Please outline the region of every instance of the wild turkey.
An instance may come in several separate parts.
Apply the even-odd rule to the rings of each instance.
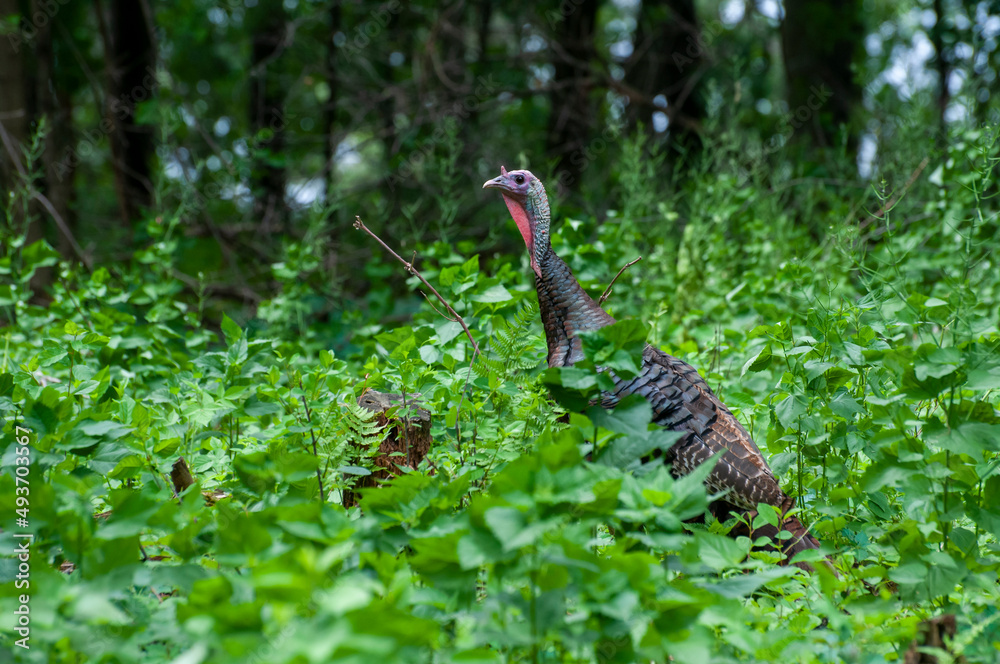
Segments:
[[[705,482],[712,492],[728,491],[724,499],[713,504],[713,513],[722,520],[734,513],[753,513],[761,502],[774,506],[784,516],[792,506],[794,501],[782,491],[765,459],[747,431],[716,396],[695,369],[681,360],[646,345],[640,374],[629,381],[612,376],[616,384],[614,391],[602,393],[602,407],[613,408],[625,395],[640,394],[652,405],[654,422],[684,435],[665,453],[664,462],[671,464],[674,476],[684,475],[719,452],[725,451]],[[483,188],[499,189],[510,213],[525,241],[530,257],[548,349],[549,367],[569,366],[584,358],[578,333],[603,327],[616,322],[579,285],[567,264],[552,250],[550,240],[550,208],[543,184],[530,171],[520,170],[508,172],[502,167],[500,176],[484,183]],[[795,516],[785,516],[781,526],[793,536],[781,545],[787,560],[802,550],[819,548],[819,543]],[[753,536],[769,535],[778,543],[776,528],[754,530]]]

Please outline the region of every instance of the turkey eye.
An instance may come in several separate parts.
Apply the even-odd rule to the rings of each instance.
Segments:
[[[515,182],[520,185],[525,183],[524,182],[525,180],[524,176],[519,174],[515,176]]]

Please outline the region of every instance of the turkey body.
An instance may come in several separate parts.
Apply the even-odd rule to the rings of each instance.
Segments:
[[[606,408],[614,408],[622,398],[631,394],[642,395],[652,406],[654,423],[683,435],[667,452],[663,460],[671,464],[675,476],[686,475],[718,453],[723,453],[706,480],[707,487],[714,493],[727,492],[726,501],[744,510],[754,510],[760,502],[781,506],[786,499],[771,470],[747,431],[713,393],[698,372],[688,364],[648,345],[644,351],[640,374],[631,380],[616,380],[615,391],[602,394],[601,405]]]
[[[671,472],[676,478],[687,474],[719,454],[719,458],[705,482],[712,493],[725,495],[713,503],[712,511],[720,520],[737,513],[753,517],[760,502],[774,506],[782,517],[781,529],[791,534],[780,546],[787,559],[802,550],[819,548],[819,543],[795,516],[785,516],[795,502],[783,492],[767,462],[750,435],[691,365],[648,345],[643,352],[640,373],[626,380],[609,371],[615,389],[601,393],[601,406],[614,409],[627,395],[638,394],[650,402],[653,422],[682,435],[665,453],[663,460],[671,465]],[[604,327],[615,322],[580,286],[568,265],[551,249],[548,237],[548,202],[540,182],[529,171],[502,171],[501,176],[483,185],[500,189],[529,249],[541,317],[545,332],[549,367],[569,366],[584,358],[579,333]],[[771,525],[753,531],[743,524],[731,532],[755,537],[765,535],[778,543],[779,531]]]
[[[666,453],[664,461],[671,464],[675,476],[685,475],[720,452],[724,453],[707,480],[710,489],[716,492],[730,491],[726,500],[736,506],[750,511],[761,501],[780,507],[786,499],[763,456],[747,431],[715,395],[694,367],[649,345],[644,348],[640,374],[628,380],[610,374],[616,389],[602,393],[601,406],[613,409],[626,395],[639,394],[652,406],[653,422],[671,430],[681,432],[682,436]],[[600,328],[615,322],[579,285],[566,263],[550,249],[539,262],[541,275],[536,276],[536,289],[548,347],[549,367],[568,366],[583,358],[579,332]]]

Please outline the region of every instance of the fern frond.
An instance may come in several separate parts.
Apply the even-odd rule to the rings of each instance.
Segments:
[[[533,301],[523,305],[512,318],[503,321],[495,328],[487,346],[488,350],[480,356],[473,368],[479,376],[497,375],[506,380],[513,380],[519,383],[523,381],[522,372],[537,365],[539,361],[536,343],[541,337],[525,333],[537,316],[537,306]]]
[[[362,452],[366,457],[374,457],[384,438],[388,427],[378,421],[377,415],[352,401],[346,403],[347,408],[344,414],[344,421],[349,436],[353,441],[355,448]]]

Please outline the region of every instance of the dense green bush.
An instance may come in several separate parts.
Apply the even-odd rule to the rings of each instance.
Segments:
[[[285,260],[270,267],[281,290],[253,318],[215,316],[180,287],[174,267],[181,260],[179,213],[164,209],[148,223],[148,241],[130,262],[90,272],[60,262],[44,242],[26,246],[13,234],[0,270],[12,285],[0,303],[13,325],[4,329],[0,385],[4,506],[15,506],[18,437],[27,432],[30,450],[28,529],[18,526],[13,507],[3,517],[3,531],[31,533],[30,590],[16,590],[17,558],[1,560],[3,648],[21,662],[899,661],[922,620],[941,613],[958,614],[958,633],[951,650],[971,662],[995,662],[1000,650],[1000,272],[996,194],[997,130],[955,136],[947,155],[904,189],[909,174],[841,195],[787,163],[766,176],[737,168],[723,146],[712,163],[665,190],[648,170],[650,159],[641,140],[625,141],[616,180],[619,204],[601,224],[593,218],[559,218],[553,245],[596,295],[625,262],[643,256],[617,283],[609,301],[614,316],[650,325],[649,341],[693,363],[753,434],[839,570],[839,576],[778,566],[747,539],[725,536],[732,524],[688,524],[708,502],[698,476],[676,480],[643,454],[671,442],[671,434],[648,430],[649,410],[642,402],[624,402],[613,414],[585,407],[596,374],[584,367],[542,372],[544,346],[525,260],[440,242],[420,247],[420,268],[468,323],[484,355],[476,360],[460,326],[417,299],[378,287],[342,320],[327,325],[314,316],[323,262],[309,239],[285,246]],[[433,450],[424,465],[382,487],[363,491],[360,507],[340,507],[340,493],[370,472],[372,452],[384,433],[355,400],[367,388],[414,395],[432,415]],[[647,328],[626,321],[587,343],[604,360],[644,339]],[[20,594],[30,592],[31,650],[16,647],[13,629]],[[31,275],[42,267],[57,270],[50,304],[29,301]],[[170,489],[173,463],[185,457],[197,484],[177,498]],[[382,255],[367,268],[374,284],[391,284],[403,269]],[[372,312],[411,312],[404,322],[379,322]],[[507,222],[501,205],[482,216],[496,226]],[[385,220],[365,220],[391,243]],[[319,235],[323,209],[306,220]]]

